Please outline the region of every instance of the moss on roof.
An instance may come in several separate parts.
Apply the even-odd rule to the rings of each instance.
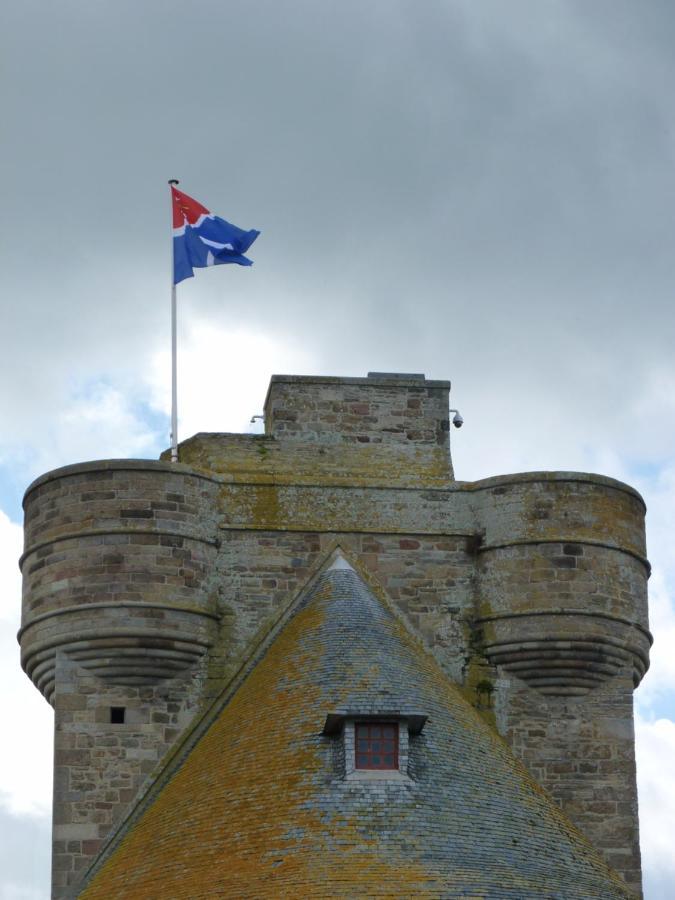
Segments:
[[[328,569],[300,601],[297,610],[167,783],[93,876],[80,896],[89,900],[230,897],[388,897],[559,898],[625,898],[634,896],[455,688],[437,664],[351,568]],[[345,781],[339,767],[339,739],[321,733],[327,714],[347,710],[413,710],[429,716],[421,736],[411,738],[411,781]]]

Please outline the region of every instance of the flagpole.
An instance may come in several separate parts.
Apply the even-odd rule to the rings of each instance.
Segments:
[[[177,314],[176,285],[174,281],[173,254],[173,236],[172,239],[171,306],[171,340],[172,380],[171,417],[171,462],[175,464],[178,460],[177,415]],[[169,185],[175,185],[179,184],[178,179],[169,179]]]

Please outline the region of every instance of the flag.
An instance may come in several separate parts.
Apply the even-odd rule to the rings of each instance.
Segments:
[[[248,266],[253,262],[243,255],[255,240],[260,232],[256,230],[245,231],[214,215],[200,203],[172,186],[174,285],[194,275],[193,268],[197,268],[231,263]]]

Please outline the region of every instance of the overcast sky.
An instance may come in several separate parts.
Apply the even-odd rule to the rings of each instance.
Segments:
[[[0,418],[0,684],[5,738],[0,746],[0,852],[0,899],[41,900],[48,896],[52,722],[49,708],[19,669],[15,637],[20,608],[21,494],[31,479],[47,469],[80,460],[126,456],[155,457],[168,444],[170,234],[169,177],[217,214],[262,233],[250,252],[255,266],[208,269],[180,286],[180,432],[247,429],[273,372],[365,375],[368,370],[421,372],[453,381],[452,399],[467,423],[452,435],[456,476],[463,480],[523,470],[558,469],[602,472],[634,484],[647,499],[651,580],[652,668],[636,696],[643,859],[647,900],[667,899],[675,877],[672,837],[675,827],[675,569],[670,540],[675,518],[675,4],[660,0],[446,0],[442,2],[253,0],[250,4],[205,0],[23,0],[4,4],[0,25],[3,205]]]

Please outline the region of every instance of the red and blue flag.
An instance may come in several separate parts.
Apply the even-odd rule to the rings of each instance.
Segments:
[[[243,255],[261,233],[256,230],[245,231],[219,217],[212,215],[209,210],[197,201],[171,185],[173,213],[173,239],[174,285],[194,275],[193,269],[215,265],[227,264],[252,265],[252,261]]]

